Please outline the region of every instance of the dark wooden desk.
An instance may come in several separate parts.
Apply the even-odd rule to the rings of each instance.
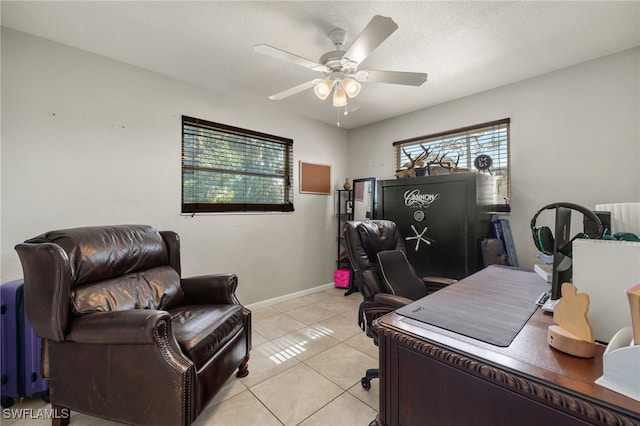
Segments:
[[[382,425],[424,426],[505,425],[640,425],[640,402],[616,393],[593,383],[602,373],[602,357],[605,347],[598,344],[596,357],[589,359],[573,357],[549,347],[546,340],[548,326],[552,324],[552,315],[538,309],[509,346],[503,348],[492,345],[392,313],[381,318],[373,325],[379,336],[380,370],[380,413],[376,421]],[[479,286],[491,286],[491,282],[487,282],[485,272],[481,271],[464,280],[472,280]],[[520,271],[523,279],[540,279],[534,272]]]

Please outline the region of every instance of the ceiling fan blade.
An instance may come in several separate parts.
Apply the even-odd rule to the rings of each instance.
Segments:
[[[375,15],[344,55],[348,59],[359,64],[366,58],[399,27],[391,18]]]
[[[318,71],[328,71],[325,66],[313,61],[308,59],[285,51],[265,44],[254,45],[254,51],[299,65],[308,68]]]
[[[321,79],[315,79],[301,84],[294,87],[278,93],[273,95],[269,96],[269,99],[274,100],[280,100],[298,93],[311,88],[318,84],[318,83],[322,81]]]
[[[394,71],[367,71],[361,70],[356,74],[355,78],[360,81],[395,84],[418,86],[422,85],[423,83],[427,81],[427,73],[402,72]]]

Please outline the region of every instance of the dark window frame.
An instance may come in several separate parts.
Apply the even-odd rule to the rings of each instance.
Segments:
[[[181,213],[266,212],[294,212],[292,179],[293,173],[293,139],[285,138],[182,115],[182,167],[181,180],[182,184]],[[211,196],[207,193],[221,186],[206,183],[207,179],[219,179],[222,174],[227,180],[242,180],[242,185],[236,184],[234,188],[244,187],[233,201],[220,202],[208,202],[202,200]],[[270,200],[258,202],[247,199],[239,201],[235,199],[250,197],[251,190],[263,184],[251,185],[252,180],[259,182],[271,181],[277,183],[271,186],[271,194],[268,198],[273,198],[274,188],[278,189],[278,201]],[[274,155],[283,168],[275,171],[259,167],[255,162],[250,164],[251,149],[263,149]],[[223,157],[221,142],[225,144],[225,156],[233,152],[240,164],[228,164],[215,160]],[[200,151],[195,146],[196,137],[208,152],[208,162],[199,157]],[[186,182],[191,178],[191,183]]]
[[[474,159],[481,153],[488,154],[492,157],[493,163],[492,168],[481,172],[503,177],[504,181],[499,184],[499,203],[494,206],[497,211],[510,210],[511,186],[510,129],[510,118],[502,119],[412,138],[405,140],[393,142],[395,171],[397,175],[401,176],[410,160],[408,154],[415,160],[423,152],[423,148],[433,148],[425,163],[434,159],[435,154],[446,155],[445,165],[452,166],[455,161],[460,160],[456,167],[471,172],[479,172],[474,165]],[[436,170],[442,171],[438,164],[432,164]],[[425,173],[429,175],[428,167]]]

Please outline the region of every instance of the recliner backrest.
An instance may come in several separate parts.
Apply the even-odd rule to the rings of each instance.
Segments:
[[[161,233],[153,227],[146,225],[122,225],[118,226],[85,227],[51,231],[28,240],[16,247],[25,271],[25,297],[34,299],[29,317],[39,335],[55,340],[64,340],[70,316],[95,312],[135,309],[163,309],[180,304],[184,296],[180,282],[179,241],[173,233]],[[48,271],[48,273],[36,275],[30,274],[32,270]]]
[[[168,252],[160,233],[154,227],[142,225],[125,225],[121,226],[85,227],[51,231],[25,241],[25,243],[53,243],[59,246],[66,252],[71,269],[72,287],[79,285],[120,276],[130,273],[168,264]]]

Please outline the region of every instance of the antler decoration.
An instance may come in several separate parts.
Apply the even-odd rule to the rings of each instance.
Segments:
[[[420,143],[423,152],[414,158],[403,146],[402,151],[410,161],[402,165],[400,169],[396,170],[395,175],[397,178],[416,177],[416,168],[426,167],[428,171],[428,175],[444,174],[442,170],[446,170],[445,174],[463,172],[468,172],[469,168],[464,168],[458,167],[461,156],[459,152],[455,160],[448,157],[449,151],[441,154],[435,154],[434,158],[428,159],[434,152],[429,148]],[[431,167],[435,165],[439,165],[441,171],[439,173],[437,167]]]
[[[429,148],[425,147],[421,144],[420,145],[423,151],[414,159],[408,151],[403,147],[402,150],[405,155],[410,161],[404,164],[401,169],[396,170],[395,176],[398,178],[415,177],[416,173],[415,169],[420,168],[425,166],[425,162],[426,160],[432,152]]]

